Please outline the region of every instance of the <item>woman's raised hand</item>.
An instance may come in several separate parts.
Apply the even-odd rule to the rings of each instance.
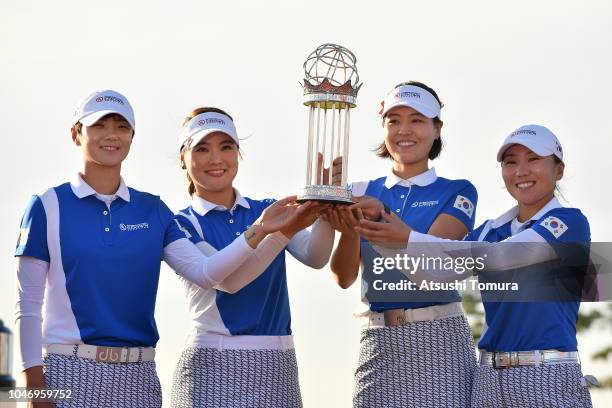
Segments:
[[[381,219],[382,214],[384,211],[384,204],[377,199],[373,197],[363,195],[365,196],[352,197],[352,200],[356,203],[347,208],[354,211],[359,209],[363,215],[366,219],[371,220],[377,221]]]
[[[323,204],[312,201],[308,201],[302,204],[296,202],[297,196],[290,196],[278,201],[266,208],[256,223],[262,227],[264,233],[269,234],[277,231],[281,232],[289,238],[299,231],[313,224],[323,210],[330,206],[327,204]]]
[[[353,211],[346,206],[336,205],[325,210],[322,216],[326,221],[328,221],[333,228],[343,234],[352,235],[358,235],[354,228],[359,225],[359,219],[364,217],[360,209]]]
[[[389,214],[384,211],[382,213],[382,222],[377,222],[364,219],[360,219],[360,225],[354,228],[358,233],[372,243],[382,246],[392,248],[406,248],[407,246],[411,228],[407,225],[396,215],[392,213]]]
[[[255,224],[260,225],[264,233],[269,234],[278,231],[287,226],[295,216],[307,210],[310,205],[309,202],[302,205],[296,203],[297,196],[289,196],[277,201],[265,209],[258,219]]]

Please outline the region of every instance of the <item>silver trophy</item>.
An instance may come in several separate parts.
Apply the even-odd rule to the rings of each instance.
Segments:
[[[306,185],[302,194],[297,199],[301,202],[312,200],[346,204],[351,203],[351,192],[347,184],[350,120],[350,110],[356,106],[356,96],[361,86],[356,66],[356,57],[351,51],[339,45],[333,44],[323,44],[310,54],[304,64],[305,77],[303,82],[304,96],[304,105],[309,106],[307,163],[306,170]],[[338,157],[342,157],[342,175],[340,185],[332,185],[332,175],[333,160]],[[326,168],[330,169],[326,175]]]

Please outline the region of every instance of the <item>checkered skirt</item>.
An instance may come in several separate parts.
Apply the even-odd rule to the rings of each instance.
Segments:
[[[476,365],[475,351],[472,334],[465,316],[454,316],[433,321],[415,322],[406,325],[364,329],[361,334],[361,343],[358,367],[355,374],[355,387],[352,406],[361,408],[384,407],[454,408],[469,407],[473,376]]]
[[[297,360],[294,350],[244,350],[191,347],[184,350],[175,369],[172,389],[171,406],[175,408],[210,407],[236,408],[241,407],[257,408],[302,407],[298,378]]]
[[[162,408],[162,397],[160,383],[157,375],[155,361],[114,364],[106,363],[78,357],[55,354],[48,354],[44,360],[44,376],[47,387],[51,389],[72,389],[72,399],[59,400],[55,403],[57,408],[90,408],[94,407],[133,408]]]

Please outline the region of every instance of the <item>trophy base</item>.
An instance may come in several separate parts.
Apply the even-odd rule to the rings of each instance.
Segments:
[[[308,201],[315,201],[322,202],[345,205],[353,204],[351,191],[347,186],[325,185],[310,185],[305,187],[302,195],[298,196],[297,202],[302,203]]]

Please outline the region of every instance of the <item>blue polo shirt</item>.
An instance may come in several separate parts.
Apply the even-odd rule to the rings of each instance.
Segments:
[[[451,180],[437,176],[433,168],[408,180],[403,180],[391,172],[385,177],[353,184],[353,195],[367,195],[377,198],[414,230],[426,234],[439,215],[447,214],[456,218],[465,224],[469,232],[473,229],[477,202],[477,190],[468,180]],[[394,301],[390,299],[382,301],[372,301],[374,290],[367,283],[376,279],[372,273],[374,258],[381,257],[366,239],[361,238],[362,291],[364,292],[364,298],[369,300],[370,310],[379,312],[384,310],[401,308],[410,309],[462,301],[458,291],[436,291],[434,301],[431,292],[425,292],[416,289],[401,293],[403,299],[410,297],[409,301]],[[400,282],[407,279],[405,275],[396,269],[385,270],[383,277],[384,282]]]
[[[564,351],[577,351],[576,326],[580,301],[551,302],[491,302],[483,301],[487,326],[479,342],[479,348],[490,352],[499,351],[523,351],[553,349]],[[586,244],[590,242],[590,230],[588,221],[578,208],[562,208],[555,198],[523,226],[532,229],[552,245],[566,243],[582,243]],[[499,242],[513,235],[512,223],[518,213],[515,208],[495,220],[486,222],[465,237],[465,241],[476,241]],[[486,273],[479,278],[486,282]],[[558,247],[552,246],[557,251]],[[557,255],[563,256],[562,252]]]
[[[54,343],[67,344],[83,343],[92,345],[132,347],[137,346],[155,346],[159,338],[154,316],[154,310],[163,250],[166,245],[185,236],[173,220],[174,216],[167,206],[156,196],[126,187],[122,179],[117,197],[109,207],[95,196],[95,191],[80,178],[48,190],[43,195],[32,196],[21,223],[21,233],[14,256],[28,256],[49,262],[43,318],[43,338],[45,345]]]
[[[216,334],[239,335],[278,336],[291,335],[291,319],[286,276],[285,255],[284,249],[272,262],[264,272],[250,283],[233,294],[214,289],[205,291],[186,281],[187,291],[192,292],[190,308],[197,327],[199,318],[205,331]],[[276,200],[271,199],[257,200],[242,197],[237,191],[237,202],[231,210],[218,206],[195,196],[192,205],[177,214],[176,219],[187,232],[190,239],[195,245],[204,240],[186,214],[194,217],[205,241],[217,250],[225,248],[250,227],[259,217],[264,210]],[[204,308],[197,302],[211,305]]]

